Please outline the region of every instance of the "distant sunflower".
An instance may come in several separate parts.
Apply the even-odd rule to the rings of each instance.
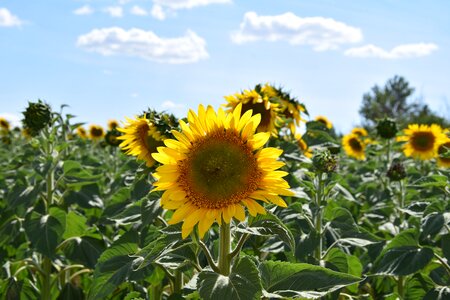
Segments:
[[[0,129],[2,129],[6,131],[9,131],[10,127],[10,123],[4,118],[0,117]]]
[[[351,134],[345,135],[342,139],[342,144],[345,151],[347,155],[355,158],[359,160],[364,160],[365,158],[365,149],[366,145],[365,144],[359,137],[359,136],[353,133],[349,133]]]
[[[366,129],[359,127],[357,127],[352,129],[351,133],[358,135],[360,137],[364,137],[368,136],[368,133]]]
[[[331,122],[324,116],[317,116],[315,119],[315,121],[323,123],[328,129],[331,129],[333,126]]]
[[[240,221],[245,221],[245,206],[253,217],[267,212],[256,200],[273,203],[286,208],[286,203],[279,195],[293,196],[288,184],[283,178],[288,173],[276,170],[285,164],[276,160],[283,151],[275,148],[263,148],[270,136],[269,132],[254,133],[261,120],[261,115],[249,110],[242,114],[242,104],[237,104],[233,112],[228,114],[221,109],[216,113],[210,105],[206,109],[200,104],[197,114],[190,109],[188,116],[188,126],[184,121],[180,121],[182,132],[172,131],[176,139],[164,140],[166,147],[158,147],[158,153],[152,154],[153,158],[163,164],[156,169],[155,176],[157,180],[155,190],[165,190],[160,203],[166,209],[175,210],[168,224],[182,223],[182,237],[185,238],[190,234],[197,223],[200,237],[204,236],[215,221],[219,224],[230,223],[233,217]]]
[[[437,162],[440,167],[446,168],[450,168],[450,157],[443,157],[443,154],[450,150],[450,138],[447,137],[445,140],[444,138],[440,144],[439,142],[438,151]]]
[[[89,130],[89,137],[93,140],[98,140],[102,138],[103,138],[104,134],[105,134],[103,129],[101,126],[97,125],[90,125]]]
[[[163,141],[165,138],[149,120],[145,116],[132,119],[127,118],[127,122],[124,127],[119,127],[116,129],[124,134],[116,138],[122,141],[119,146],[124,150],[126,150],[126,154],[136,156],[138,160],[142,160],[146,162],[147,167],[152,167],[156,161],[152,157],[152,153],[156,152],[157,148],[164,145]]]
[[[435,124],[430,126],[422,124],[410,124],[407,129],[403,130],[404,136],[397,136],[397,141],[401,141],[406,142],[403,146],[403,151],[405,156],[414,158],[422,160],[426,160],[431,159],[437,156],[439,144],[446,136],[444,135],[440,126]]]
[[[304,155],[309,158],[312,158],[313,154],[311,149],[310,149],[306,143],[302,138],[300,134],[296,134],[295,137],[297,141],[297,143],[299,147],[303,154]]]
[[[242,106],[242,114],[246,113],[247,111],[252,110],[255,115],[260,113],[261,117],[261,121],[257,129],[257,132],[269,132],[276,137],[278,134],[277,126],[278,118],[278,113],[277,104],[270,101],[270,97],[262,95],[255,90],[245,90],[241,93],[235,94],[236,95],[225,96],[225,98],[228,103],[224,105],[227,112],[232,112],[240,103]]]
[[[118,121],[114,120],[109,120],[108,123],[108,128],[109,130],[113,130],[117,128],[119,125]]]
[[[79,126],[78,128],[77,126],[76,133],[80,138],[85,139],[89,136],[88,135],[85,129],[81,126]]]

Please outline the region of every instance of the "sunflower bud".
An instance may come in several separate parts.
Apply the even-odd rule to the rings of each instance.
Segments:
[[[394,120],[387,118],[382,119],[378,120],[376,127],[378,135],[385,139],[389,139],[395,137],[396,134],[398,130],[397,131],[397,126]]]
[[[391,164],[388,170],[386,176],[392,181],[399,181],[405,178],[407,174],[404,166],[400,160],[396,159],[394,159]]]
[[[112,129],[114,130],[110,130],[106,133],[105,138],[106,143],[111,146],[117,147],[122,141],[117,138],[122,135],[117,129]]]
[[[51,123],[51,109],[48,104],[44,103],[40,100],[37,102],[29,102],[29,104],[25,111],[23,112],[24,118],[22,121],[25,129],[27,129],[31,136],[37,135],[40,131]]]
[[[324,173],[330,173],[334,172],[337,167],[337,158],[333,155],[331,154],[329,150],[321,150],[323,151],[319,151],[313,156],[312,160],[314,168],[319,172]]]

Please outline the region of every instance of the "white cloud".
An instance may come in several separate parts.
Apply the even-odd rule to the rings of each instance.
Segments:
[[[124,5],[132,1],[133,0],[120,0],[117,2],[121,5]]]
[[[89,15],[93,13],[94,11],[89,5],[85,5],[73,11],[74,14],[77,15]]]
[[[165,109],[181,109],[185,107],[185,105],[181,103],[176,103],[172,101],[168,100],[169,101],[164,101],[161,105],[162,108]]]
[[[16,16],[11,13],[8,9],[4,8],[0,8],[0,27],[10,27],[19,26],[23,24],[23,21],[21,20]]]
[[[6,119],[10,124],[12,128],[17,127],[21,127],[21,123],[22,117],[23,116],[12,113],[4,112],[6,113],[0,113],[0,117],[2,117]]]
[[[164,20],[166,18],[166,14],[163,9],[160,5],[155,5],[152,7],[151,14],[151,15],[155,18],[159,20]]]
[[[260,16],[254,12],[247,12],[244,16],[244,20],[240,25],[240,29],[231,36],[233,42],[240,44],[245,42],[264,41],[286,41],[294,45],[311,45],[315,51],[321,51],[338,48],[340,44],[355,43],[360,41],[364,38],[360,29],[335,20],[331,18],[317,17],[299,17],[290,12],[284,14],[272,16]]]
[[[388,51],[376,46],[371,44],[360,47],[351,48],[345,51],[345,55],[354,57],[363,58],[367,58],[372,57],[384,59],[394,59],[411,58],[427,56],[438,49],[438,45],[431,43],[417,43],[415,44],[405,44],[397,46]]]
[[[136,5],[135,5],[130,9],[130,13],[134,15],[141,16],[147,16],[148,14],[148,12],[144,9]]]
[[[187,9],[191,9],[195,7],[201,6],[205,6],[213,4],[225,4],[232,3],[232,0],[153,0],[154,4],[151,11],[152,16],[160,20],[164,20],[168,13],[173,14],[176,10]]]
[[[110,16],[115,18],[119,18],[123,17],[123,8],[119,6],[112,6],[105,8],[105,12],[109,14]]]
[[[92,31],[84,35],[79,36],[77,42],[77,46],[88,51],[99,53],[104,56],[115,55],[137,56],[149,60],[164,63],[176,64],[196,62],[209,56],[206,50],[206,43],[204,39],[198,36],[195,32],[188,30],[184,36],[175,38],[161,38],[151,31],[147,31],[137,28],[133,28],[128,30],[118,27],[112,27],[108,28],[94,29]]]

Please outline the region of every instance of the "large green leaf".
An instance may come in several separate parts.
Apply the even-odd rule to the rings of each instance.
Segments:
[[[48,214],[42,215],[35,211],[33,211],[27,215],[24,224],[25,231],[33,247],[39,252],[51,258],[55,253],[56,248],[61,241],[66,227],[66,213],[62,210],[56,207],[51,207]]]
[[[65,198],[65,202],[69,205],[76,204],[83,208],[103,208],[103,201],[100,197],[99,187],[96,183],[92,183],[94,184],[85,185],[78,191],[70,191]]]
[[[364,279],[349,274],[333,271],[329,269],[304,263],[293,263],[278,261],[265,261],[260,264],[259,268],[264,289],[268,292],[288,297],[292,297],[296,295],[300,295],[304,296],[307,294],[301,292],[307,291],[324,292],[316,295],[323,295],[349,285],[359,282]]]
[[[291,232],[287,226],[276,216],[269,212],[265,215],[258,215],[257,217],[253,218],[249,225],[245,227],[238,227],[237,230],[239,232],[253,234],[251,235],[267,236],[274,235],[287,244],[291,250],[295,250],[295,240]]]
[[[450,287],[437,287],[427,293],[423,299],[424,300],[446,300],[450,299]]]
[[[443,235],[441,239],[441,243],[442,249],[444,255],[448,262],[449,260],[450,262],[450,232],[449,234]]]
[[[225,276],[208,270],[200,272],[198,275],[197,288],[202,299],[206,300],[229,299],[238,299],[245,300],[260,299],[262,290],[262,288],[258,270],[254,262],[248,257],[244,257],[235,263],[229,276]]]
[[[432,248],[422,248],[415,246],[404,246],[389,249],[389,250],[381,254],[374,267],[373,273],[380,275],[394,275],[401,276],[413,274],[422,269],[431,261],[434,255]]]
[[[104,241],[92,237],[86,236],[78,237],[72,238],[64,244],[63,251],[67,258],[77,263],[80,263],[89,268],[93,269],[97,262],[97,260],[105,249],[105,245]]]

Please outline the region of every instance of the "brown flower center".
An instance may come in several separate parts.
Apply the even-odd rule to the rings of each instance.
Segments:
[[[361,142],[356,138],[352,138],[349,140],[349,144],[353,151],[354,150],[356,152],[361,152],[363,149]]]
[[[434,134],[430,132],[414,132],[411,139],[411,144],[414,149],[418,151],[428,151],[434,148],[435,137]]]

